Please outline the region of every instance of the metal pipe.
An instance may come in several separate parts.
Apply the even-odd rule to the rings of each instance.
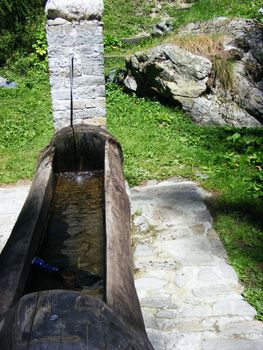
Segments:
[[[78,165],[77,154],[76,143],[74,127],[73,118],[73,112],[74,108],[73,99],[73,88],[74,70],[74,55],[73,53],[70,57],[69,67],[70,69],[70,126],[72,130],[73,141],[74,153],[75,169],[76,175],[78,172]]]

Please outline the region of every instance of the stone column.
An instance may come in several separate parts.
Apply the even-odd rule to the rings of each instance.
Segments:
[[[49,67],[53,112],[55,128],[57,130],[70,124],[70,58],[74,55],[73,103],[74,107],[73,118],[74,124],[83,123],[105,126],[106,120],[105,85],[104,71],[103,48],[103,34],[101,21],[103,9],[103,0],[48,0],[46,7],[46,12],[48,19],[46,30],[47,34]]]

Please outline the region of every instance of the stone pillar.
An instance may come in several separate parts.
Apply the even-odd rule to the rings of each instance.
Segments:
[[[104,71],[103,48],[103,34],[101,21],[103,9],[103,0],[48,0],[46,7],[46,12],[48,19],[46,30],[47,34],[49,67],[53,112],[55,128],[57,130],[70,124],[70,58],[74,55],[73,103],[74,107],[73,118],[74,124],[83,123],[105,126],[106,120],[105,85]]]

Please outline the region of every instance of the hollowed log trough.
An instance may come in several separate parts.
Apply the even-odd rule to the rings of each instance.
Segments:
[[[122,152],[119,143],[108,133],[100,128],[76,124],[73,131],[71,127],[65,128],[57,133],[50,144],[41,153],[30,191],[9,239],[0,256],[0,314],[0,345],[3,350],[19,350],[30,349],[35,350],[78,349],[153,349],[147,337],[133,278],[130,233],[130,208],[122,170]],[[47,263],[58,267],[56,273],[31,264],[35,257],[42,259]]]

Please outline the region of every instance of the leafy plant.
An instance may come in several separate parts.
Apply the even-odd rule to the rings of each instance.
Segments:
[[[45,1],[41,0],[35,0],[37,1],[30,0],[26,2],[24,1],[12,0],[14,1],[7,0],[3,0],[0,4],[0,47],[4,51],[0,50],[0,64],[4,64],[7,60],[11,58],[14,52],[18,50],[28,53],[32,52],[32,45],[34,42],[36,32],[39,25],[39,20],[43,22],[44,12],[44,7]]]
[[[106,34],[104,38],[104,45],[106,48],[109,47],[113,49],[116,48],[121,48],[125,46],[125,43],[121,40],[114,36],[110,34]]]
[[[35,42],[32,46],[32,47],[34,50],[34,51],[40,60],[47,60],[47,43],[46,34],[44,28],[44,22],[40,27],[38,31],[37,30],[35,38]]]

